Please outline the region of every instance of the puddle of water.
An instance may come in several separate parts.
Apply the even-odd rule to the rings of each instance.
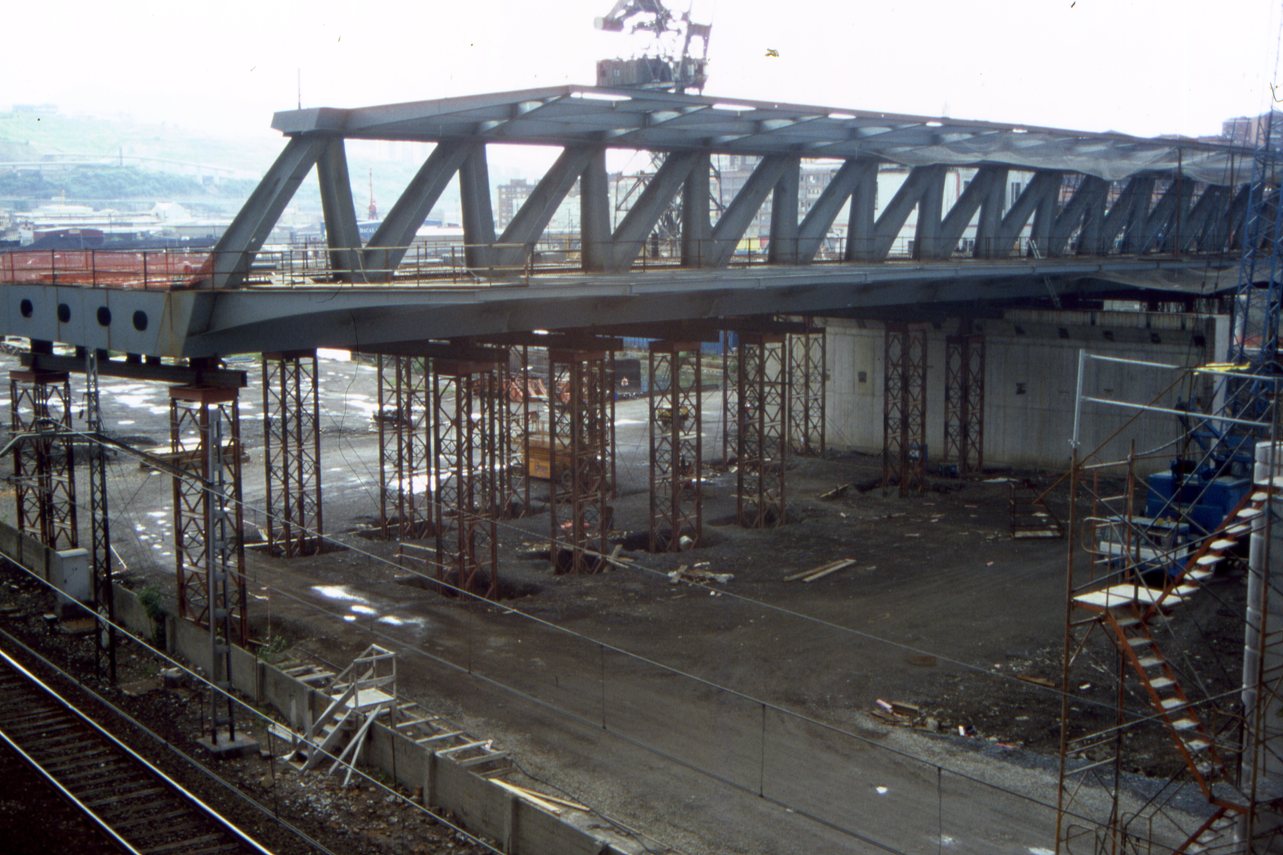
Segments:
[[[345,602],[368,603],[368,599],[352,592],[346,586],[340,585],[315,585],[310,588],[322,596],[330,599]]]
[[[422,618],[401,616],[390,614],[382,614],[369,598],[354,592],[345,585],[314,585],[309,589],[321,596],[334,601],[348,604],[348,613],[343,616],[343,620],[350,623],[362,618],[373,618],[379,623],[398,627],[411,626],[421,628],[426,627],[427,621]]]

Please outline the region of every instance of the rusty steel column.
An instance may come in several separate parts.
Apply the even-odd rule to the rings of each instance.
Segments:
[[[90,560],[92,579],[92,605],[100,621],[95,636],[96,671],[101,676],[105,670],[109,682],[114,685],[117,680],[117,656],[118,636],[115,626],[116,621],[108,502],[106,449],[102,441],[103,433],[98,365],[99,352],[90,348],[86,354],[85,416],[87,431],[90,436],[89,457]]]
[[[788,339],[788,365],[789,403],[788,412],[790,453],[806,456],[823,456],[825,448],[825,329],[811,328],[803,333],[790,333]]]
[[[722,431],[722,464],[729,464],[738,450],[738,403],[739,399],[738,354],[735,348],[736,341],[734,332],[722,331],[720,339],[723,365],[721,389],[722,395],[721,427]]]
[[[496,599],[499,595],[496,518],[498,483],[495,464],[499,442],[497,418],[501,403],[496,393],[496,376],[494,364],[435,359],[432,363],[432,392],[435,459],[433,469],[436,485],[434,505],[436,543],[435,576],[454,588]]]
[[[13,444],[13,473],[19,530],[36,534],[42,543],[54,549],[66,549],[78,546],[73,446],[67,437],[55,438],[52,432],[71,429],[70,385],[68,372],[36,370],[10,371],[11,411],[12,434],[48,432],[50,436],[38,436]]]
[[[649,440],[650,522],[649,547],[651,551],[677,551],[697,545],[702,533],[701,442],[702,415],[701,372],[701,351],[699,342],[654,341],[649,348]]]
[[[218,387],[181,386],[170,388],[170,448],[173,465],[182,474],[172,477],[176,573],[179,615],[202,626],[227,626],[227,639],[242,644],[248,640],[247,596],[244,569],[241,457],[238,390]],[[215,602],[211,621],[211,591],[226,591],[226,606]],[[226,483],[225,494],[216,488]]]
[[[550,432],[549,441],[550,477],[551,559],[556,572],[595,572],[601,568],[611,519],[607,498],[609,490],[607,356],[605,351],[549,349],[549,376]]]
[[[778,334],[742,333],[739,336],[737,430],[737,516],[741,526],[753,528],[781,526],[785,520],[785,468],[787,457],[787,369],[786,336]]]
[[[976,334],[949,336],[946,343],[945,431],[944,461],[956,464],[959,476],[977,473],[983,470],[984,336]]]
[[[926,439],[926,379],[927,335],[925,327],[887,324],[885,335],[883,489],[897,483],[900,495],[924,492],[927,450]]]
[[[430,396],[427,388],[430,360],[426,357],[378,355],[378,409],[376,413],[380,446],[379,464],[380,478],[380,524],[385,537],[417,539],[429,536],[432,528],[432,513]]]
[[[262,360],[263,382],[264,441],[268,545],[271,552],[289,558],[317,553],[320,547],[322,530],[320,455],[318,420],[319,406],[316,355],[314,351],[264,354]]]

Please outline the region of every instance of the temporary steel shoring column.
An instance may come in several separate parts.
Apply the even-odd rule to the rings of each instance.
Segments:
[[[655,341],[651,343],[649,353],[650,551],[676,551],[697,545],[702,533],[701,446],[702,411],[700,386],[701,370],[700,342]]]
[[[737,425],[737,516],[741,526],[753,528],[771,527],[783,524],[785,515],[785,466],[788,448],[786,417],[787,365],[786,338],[783,334],[741,333],[739,337]]]
[[[923,492],[925,485],[926,453],[926,378],[927,334],[925,328],[890,324],[886,327],[885,342],[884,440],[883,457],[883,488],[898,483],[900,495]]]
[[[213,627],[226,626],[226,639],[243,644],[248,638],[243,548],[238,393],[237,389],[199,386],[170,387],[171,452],[175,468],[183,474],[173,476],[174,528],[179,616],[203,626],[211,626],[211,590],[217,599],[227,596],[227,606],[214,605]]]
[[[269,549],[288,558],[314,554],[320,545],[322,529],[320,455],[318,420],[319,407],[316,351],[263,354],[264,454],[266,477],[267,528]]]
[[[549,354],[551,559],[556,572],[594,572],[601,568],[610,521],[610,510],[607,504],[609,472],[608,452],[607,357],[604,351],[550,349]]]
[[[498,430],[498,513],[505,517],[526,515],[530,506],[530,480],[526,462],[529,458],[532,414],[529,374],[529,346],[515,345],[508,348],[507,359],[500,364],[498,382],[493,389],[497,398]]]
[[[721,347],[723,366],[721,390],[722,394],[722,411],[721,415],[722,437],[722,459],[724,464],[729,464],[733,455],[738,453],[738,403],[739,399],[738,384],[738,354],[735,348],[734,332],[721,331]]]
[[[428,357],[380,355],[378,359],[378,381],[379,393],[377,418],[380,443],[380,519],[384,536],[415,539],[429,536],[432,526],[432,487],[430,475],[431,403],[427,388]]]
[[[496,520],[498,485],[495,462],[498,450],[498,415],[502,404],[496,393],[495,364],[433,359],[431,390],[433,403],[435,500],[436,577],[463,590],[492,598],[499,597]]]
[[[71,429],[69,373],[34,369],[10,371],[11,411],[12,434],[50,432],[49,436],[39,436],[14,444],[13,476],[19,529],[37,534],[43,544],[55,549],[73,548],[78,545],[75,496],[73,447],[67,438],[55,439],[51,432]]]
[[[944,461],[956,463],[960,476],[981,472],[983,465],[984,357],[984,336],[975,334],[949,336],[946,345],[945,433]]]
[[[89,447],[89,473],[91,540],[90,556],[92,579],[92,606],[105,623],[94,633],[95,639],[96,671],[101,675],[105,668],[110,683],[115,684],[117,677],[117,635],[115,627],[115,599],[112,584],[112,559],[109,520],[106,463],[106,450],[99,438],[103,428],[100,403],[98,363],[98,351],[91,349],[86,354],[86,417],[87,429],[92,438]]]
[[[789,370],[789,440],[791,453],[806,456],[823,456],[825,449],[825,333],[824,328],[815,328],[803,333],[790,333],[788,344]]]

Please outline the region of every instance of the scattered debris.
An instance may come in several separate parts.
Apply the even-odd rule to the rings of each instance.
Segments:
[[[1017,679],[1033,684],[1050,688],[1055,688],[1055,682],[1047,678],[1029,674],[1017,674]]]
[[[693,584],[703,584],[711,582],[725,584],[735,577],[733,573],[716,573],[705,570],[693,569],[688,569],[686,565],[682,565],[677,569],[668,574],[670,583],[675,584],[679,582],[685,582]]]
[[[916,705],[898,701],[889,701],[879,698],[875,700],[876,708],[872,711],[875,717],[892,724],[903,726],[918,725],[922,719],[922,712],[920,707]]]
[[[833,573],[855,564],[856,560],[851,557],[830,562],[815,568],[797,572],[785,577],[783,581],[790,581],[801,580],[805,583],[810,583]]]
[[[534,791],[497,778],[490,779],[502,788],[519,796],[555,815],[560,815],[563,807],[583,812],[591,812],[587,806],[571,800],[545,793]]]
[[[821,500],[832,500],[844,496],[848,490],[855,486],[855,482],[848,482],[833,488],[823,493],[819,494],[818,498]]]

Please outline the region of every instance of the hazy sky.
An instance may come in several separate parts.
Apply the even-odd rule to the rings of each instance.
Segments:
[[[1268,106],[1275,71],[1279,0],[995,0],[888,2],[857,0],[695,0],[695,19],[712,21],[710,95],[1136,133],[1215,133],[1226,116],[1260,112]],[[358,106],[569,83],[593,83],[596,58],[633,54],[644,39],[594,31],[592,19],[607,12],[614,0],[354,2],[271,0],[244,2],[39,0],[8,4],[4,16],[6,35],[0,54],[0,104],[54,102],[69,112],[120,113],[218,132],[265,134],[273,111],[294,107],[300,94],[304,106]]]

